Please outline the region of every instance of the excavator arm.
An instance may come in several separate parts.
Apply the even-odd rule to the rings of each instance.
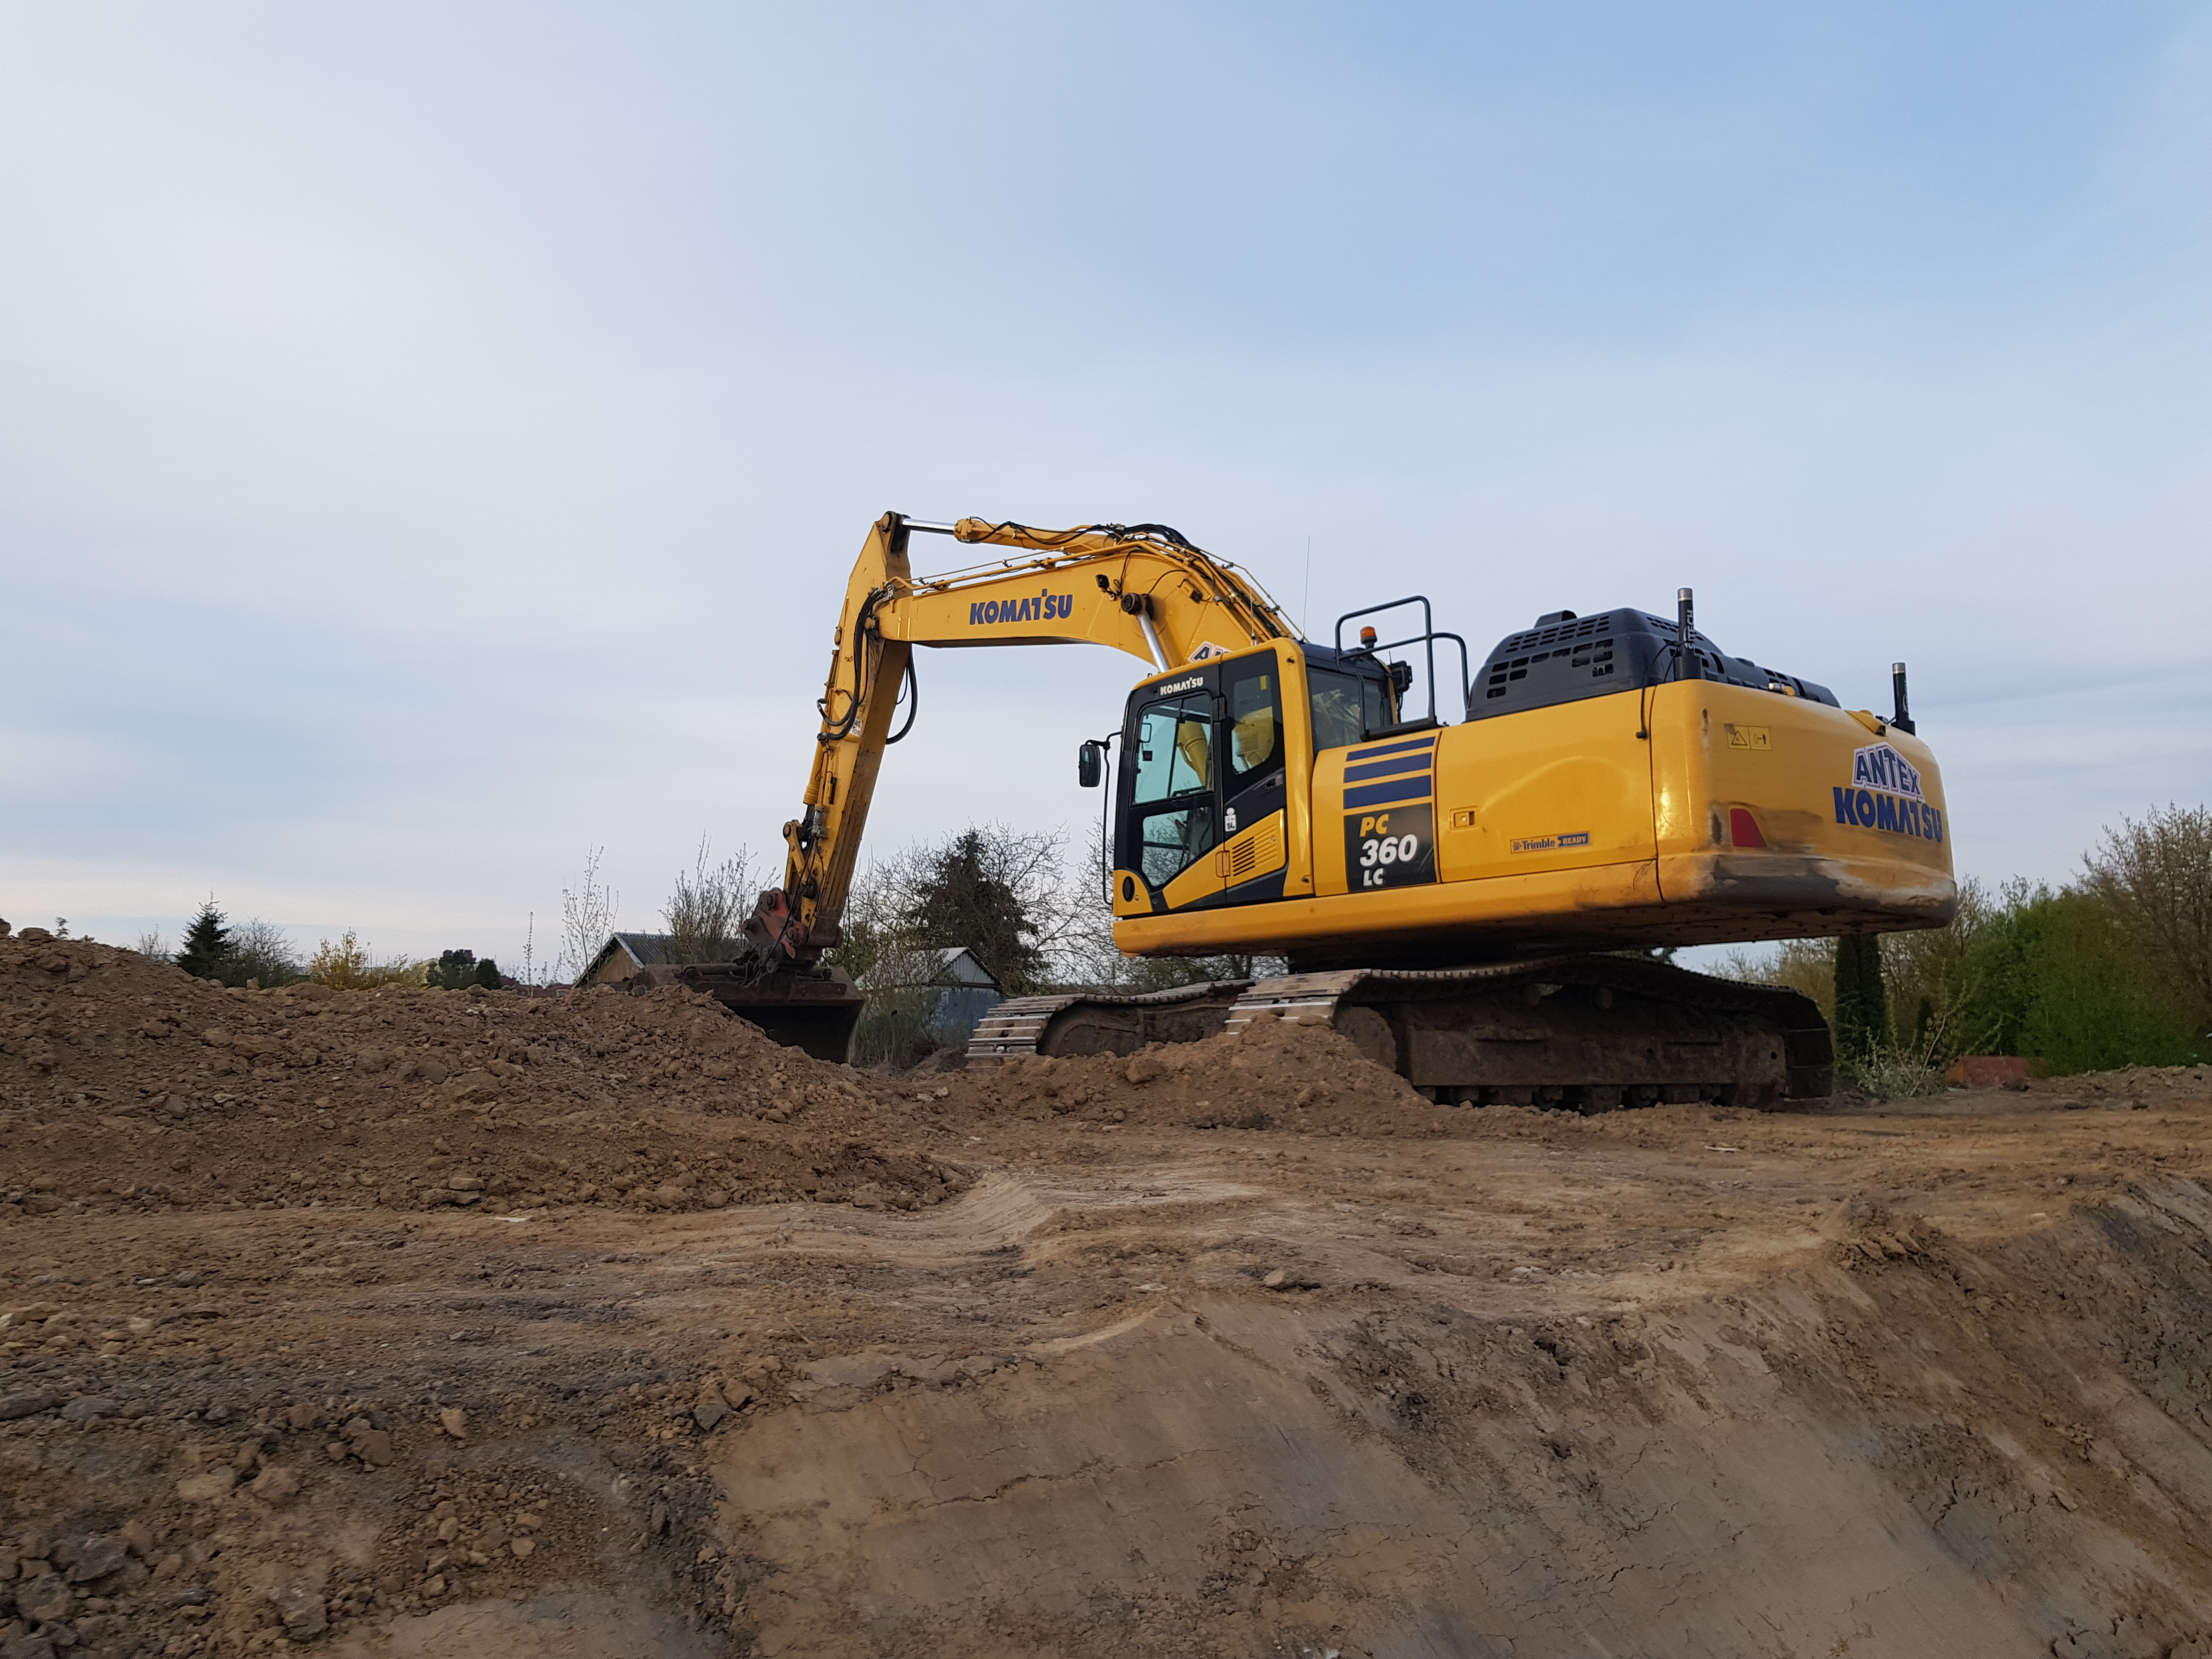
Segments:
[[[783,884],[763,894],[746,928],[748,945],[762,969],[805,967],[840,941],[840,925],[884,749],[905,734],[893,726],[904,699],[906,726],[915,714],[913,648],[1091,643],[1120,648],[1160,672],[1275,639],[1297,637],[1292,624],[1249,574],[1203,552],[1167,526],[1091,525],[1059,532],[970,518],[946,526],[886,514],[872,526],[848,581],[822,699],[817,750],[798,817],[783,826],[788,852]],[[944,535],[965,544],[1019,550],[1014,556],[920,579],[911,574],[908,544],[915,534]]]

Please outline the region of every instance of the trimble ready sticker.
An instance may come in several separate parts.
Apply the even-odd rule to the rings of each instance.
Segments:
[[[1552,852],[1587,848],[1590,844],[1590,834],[1587,830],[1537,836],[1516,838],[1510,842],[1510,852],[1515,854]]]
[[[1939,842],[1944,839],[1943,813],[1925,801],[1919,771],[1887,743],[1856,750],[1850,785],[1833,787],[1835,822]]]

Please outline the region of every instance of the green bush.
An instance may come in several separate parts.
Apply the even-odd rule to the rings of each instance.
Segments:
[[[2155,973],[2123,916],[2105,899],[2091,891],[2013,883],[1979,921],[1962,956],[1963,981],[1959,999],[1963,1052],[2020,1054],[2039,1059],[2054,1076],[2135,1065],[2175,1065],[2191,1061],[2200,1048],[2187,989]]]
[[[2212,1051],[2200,1024],[2197,987],[2143,936],[2140,903],[2123,904],[2094,884],[2058,890],[2015,880],[1994,892],[1971,879],[1961,885],[1959,915],[1947,928],[1884,935],[1877,940],[1786,941],[1765,955],[1738,951],[1716,971],[1729,976],[1790,986],[1814,996],[1834,1026],[1839,1074],[1852,1084],[1891,1097],[1918,1092],[1960,1054],[2012,1054],[2038,1060],[2054,1076],[2129,1066],[2187,1064]]]
[[[494,958],[477,959],[471,950],[449,950],[442,953],[437,963],[428,967],[424,981],[431,988],[456,989],[476,988],[495,989],[500,986],[500,974]]]

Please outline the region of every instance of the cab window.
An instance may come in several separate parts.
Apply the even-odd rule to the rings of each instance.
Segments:
[[[1137,721],[1133,800],[1138,804],[1164,800],[1212,787],[1212,697],[1203,692],[1182,698],[1153,703],[1143,710]]]
[[[1145,879],[1156,889],[1162,888],[1216,844],[1214,805],[1208,801],[1189,803],[1179,808],[1153,812],[1142,820],[1139,840],[1139,864]]]
[[[1315,748],[1316,751],[1359,744],[1370,730],[1378,730],[1389,723],[1382,681],[1319,668],[1309,668]]]
[[[1234,795],[1243,781],[1279,769],[1282,764],[1279,670],[1271,658],[1225,680],[1224,698],[1227,706],[1226,762],[1230,793]]]

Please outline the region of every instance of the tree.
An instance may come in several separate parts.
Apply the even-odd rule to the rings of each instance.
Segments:
[[[586,857],[581,881],[576,890],[562,890],[562,948],[555,972],[573,982],[592,964],[614,930],[618,913],[618,893],[599,884],[598,877],[604,848],[594,848]]]
[[[749,850],[742,846],[735,856],[711,866],[709,840],[702,835],[691,873],[678,873],[674,891],[661,912],[668,933],[668,960],[676,963],[728,962],[738,955],[738,933],[756,900]]]
[[[1239,953],[1206,957],[1130,957],[1115,944],[1109,888],[1111,866],[1102,825],[1092,825],[1087,863],[1067,879],[1062,904],[1071,921],[1054,951],[1058,969],[1066,983],[1123,994],[1142,994],[1200,982],[1273,977],[1288,971],[1283,957]]]
[[[2194,1003],[2199,1031],[2212,1007],[2212,809],[2171,805],[2153,811],[2140,823],[2123,816],[2120,830],[2106,829],[2101,846],[2085,855],[2086,888],[2106,902],[2126,926],[2152,970]]]
[[[1040,911],[1057,882],[1057,836],[1018,835],[1000,825],[986,830],[970,828],[926,853],[919,864],[906,918],[913,939],[923,946],[969,948],[1008,995],[1023,994],[1042,987],[1047,978]]]
[[[2016,880],[2005,884],[1968,940],[1962,984],[1961,1028],[1967,1051],[2019,1054],[2038,1059],[2051,1074],[2062,1075],[2128,1065],[2171,1065],[2194,1058],[2195,1011],[2187,991],[2154,970],[2116,907],[2087,887],[2057,890]]]
[[[471,950],[444,951],[436,963],[427,967],[424,981],[432,988],[462,989],[475,987],[496,989],[501,982],[495,962],[490,958],[477,959]]]
[[[232,955],[232,938],[224,916],[210,894],[189,926],[174,960],[176,965],[195,977],[220,981]]]
[[[227,985],[243,986],[251,981],[265,989],[295,982],[305,976],[305,967],[296,949],[278,927],[257,917],[233,928],[229,955],[217,975]]]
[[[1060,861],[1065,838],[1058,832],[1018,832],[1003,824],[986,824],[874,860],[855,878],[840,920],[841,942],[824,960],[878,985],[908,979],[921,960],[916,953],[950,947],[969,947],[1009,996],[1045,989],[1081,951],[1086,876],[1070,879]]]
[[[1838,1060],[1847,1067],[1863,1066],[1891,1041],[1887,996],[1883,982],[1881,939],[1876,934],[1843,936],[1837,940],[1835,961],[1835,1047]]]

